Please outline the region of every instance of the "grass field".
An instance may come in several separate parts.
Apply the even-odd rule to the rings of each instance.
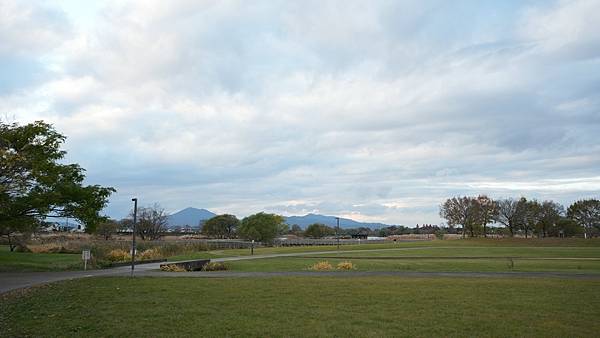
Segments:
[[[18,252],[10,252],[8,246],[0,245],[0,272],[15,271],[51,271],[74,270],[83,269],[83,265],[80,254],[63,254],[59,253],[43,254],[38,254]]]
[[[600,331],[600,282],[594,281],[552,279],[416,278],[369,277],[342,278],[338,277],[295,277],[280,278],[201,279],[185,278],[97,278],[64,282],[4,297],[0,315],[0,336],[135,336],[146,337],[169,336],[242,336],[246,337],[289,336],[370,336],[544,336],[595,337]]]
[[[600,239],[516,239],[477,239],[405,242],[395,242],[379,244],[345,245],[340,248],[344,251],[352,251],[352,256],[342,252],[341,256],[357,259],[362,257],[391,256],[426,256],[432,258],[436,256],[443,257],[471,256],[520,257],[593,257],[600,258]],[[48,254],[9,252],[8,246],[0,245],[0,271],[57,271],[82,269],[80,254],[62,254],[54,253]],[[459,266],[468,267],[465,271],[482,266],[483,271],[489,271],[488,266],[505,266],[506,260],[491,260],[487,266],[484,261],[474,262],[456,262],[454,269],[447,265],[447,261],[442,262],[426,261],[398,262],[392,269],[416,270],[431,269],[437,272],[440,268],[448,268],[452,271],[460,271]],[[186,254],[168,257],[170,261],[250,255],[250,249],[227,249],[219,250],[190,252]],[[266,254],[329,251],[336,250],[336,246],[311,246],[307,247],[268,247],[255,249],[255,255]],[[555,263],[559,270],[596,270],[597,263],[584,262],[580,264],[571,263]],[[364,263],[360,262],[360,266],[382,266],[390,263],[375,264],[375,262]],[[404,250],[366,252],[375,249],[397,249],[398,247]],[[524,268],[532,263],[518,263],[519,268]],[[240,265],[240,269],[255,269]],[[549,266],[550,262],[545,262],[541,265]],[[295,266],[286,270],[299,268]]]

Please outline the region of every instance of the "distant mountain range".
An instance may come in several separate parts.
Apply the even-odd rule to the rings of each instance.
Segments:
[[[169,215],[167,219],[168,227],[171,228],[181,226],[181,227],[185,226],[198,227],[201,221],[204,221],[213,217],[217,215],[209,210],[204,209],[200,209],[189,207],[173,214]]]
[[[311,213],[304,216],[290,216],[286,217],[286,223],[291,226],[294,224],[300,225],[299,226],[304,229],[309,225],[315,223],[320,223],[329,226],[333,227],[337,226],[337,221],[335,216],[327,216],[316,214]],[[354,228],[365,227],[373,229],[387,227],[391,225],[380,223],[374,223],[360,222],[350,219],[344,218],[340,218],[340,228]]]
[[[189,207],[170,215],[168,215],[168,228],[188,226],[197,227],[201,222],[216,216],[216,214],[208,210]],[[296,224],[304,229],[309,225],[315,223],[319,223],[334,227],[337,225],[336,216],[328,216],[311,213],[303,216],[292,216],[284,217],[286,223],[290,226]],[[377,223],[360,222],[350,219],[344,218],[340,218],[340,228],[354,228],[365,227],[373,229],[391,226],[389,224]]]

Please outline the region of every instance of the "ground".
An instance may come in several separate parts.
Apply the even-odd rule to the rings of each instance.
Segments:
[[[300,271],[301,275],[289,276],[263,274],[259,277],[222,277],[206,278],[172,277],[167,273],[153,273],[164,277],[93,277],[61,282],[2,294],[0,313],[0,336],[183,336],[198,335],[221,336],[527,336],[566,336],[595,337],[600,327],[600,240],[487,240],[479,239],[352,246],[341,247],[345,252],[319,254],[336,247],[286,248],[260,248],[255,254],[267,254],[301,252],[300,257],[284,257],[238,260],[231,256],[248,255],[249,250],[223,250],[194,253],[170,259],[232,257],[228,263],[233,271]],[[356,272],[323,275],[309,272],[308,266],[324,260],[334,263],[350,260],[357,266]],[[486,274],[457,275],[453,277],[443,274],[422,276],[396,274],[405,271],[458,271],[491,272]],[[365,276],[370,271],[393,271],[395,275],[376,274]],[[521,271],[538,271],[542,274],[513,274]],[[178,276],[201,276],[181,272]]]
[[[201,336],[361,336],[590,336],[596,336],[600,329],[600,285],[597,281],[550,279],[460,278],[329,277],[193,279],[187,278],[124,278],[114,277],[68,281],[32,290],[20,296],[4,296],[0,320],[0,336]]]

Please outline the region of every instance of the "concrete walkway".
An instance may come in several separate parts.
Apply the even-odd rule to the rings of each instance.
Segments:
[[[337,272],[312,272],[308,271],[296,272],[191,272],[176,273],[159,271],[161,262],[135,265],[134,276],[175,277],[198,277],[202,278],[227,277],[263,277],[286,276],[344,276],[348,277],[375,276],[422,277],[508,277],[516,278],[545,277],[576,279],[600,279],[600,274],[587,274],[544,272],[499,272],[495,273],[463,272],[432,272],[372,271]],[[44,272],[8,272],[0,273],[0,294],[11,290],[43,284],[64,280],[93,277],[108,276],[131,276],[131,269],[129,265],[115,268],[83,271]],[[365,250],[315,251],[302,252],[216,258],[210,258],[214,262],[221,262],[260,259],[266,258],[291,257],[340,253],[351,253],[381,251],[410,250],[422,249],[427,247],[412,247],[406,248],[369,249]]]

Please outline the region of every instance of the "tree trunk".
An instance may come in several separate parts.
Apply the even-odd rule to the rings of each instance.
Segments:
[[[484,238],[486,238],[487,237],[486,224],[483,225]]]

